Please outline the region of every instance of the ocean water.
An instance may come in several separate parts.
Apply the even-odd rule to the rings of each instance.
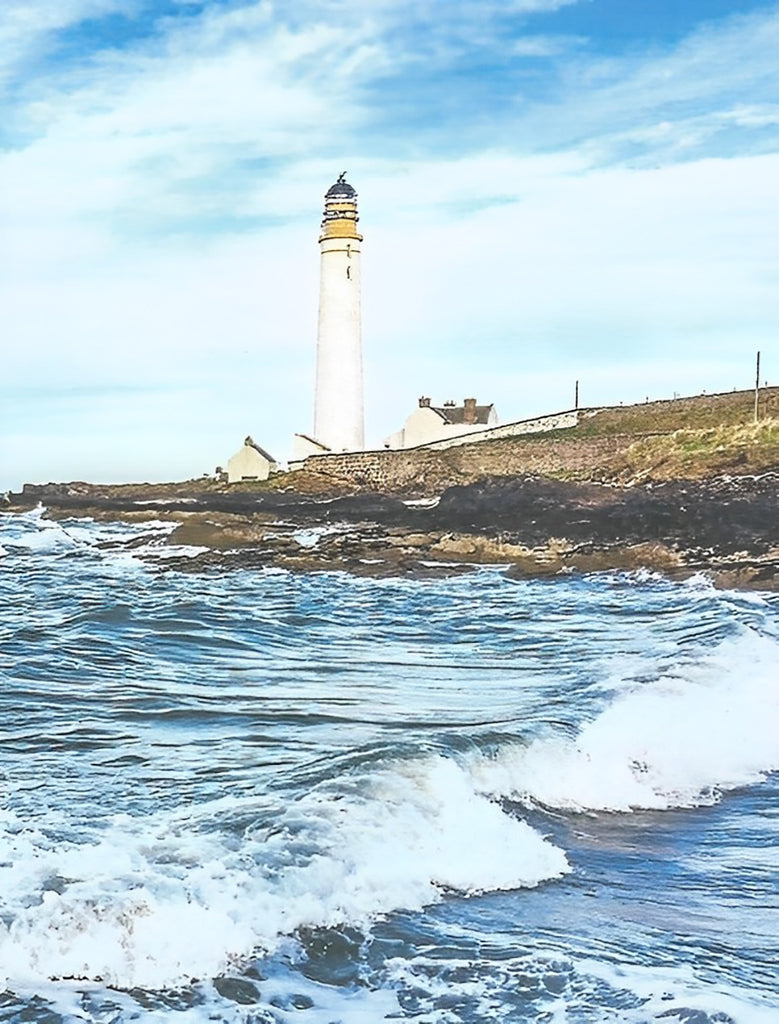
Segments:
[[[166,523],[50,522],[38,513],[0,517],[0,1021],[143,1021],[331,1024],[503,1022],[766,1023],[779,1021],[779,601],[775,595],[716,591],[703,577],[677,584],[644,572],[521,582],[494,568],[442,580],[374,579],[252,571],[199,574],[169,568]]]

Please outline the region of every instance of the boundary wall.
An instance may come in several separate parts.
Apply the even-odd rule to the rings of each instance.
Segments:
[[[402,450],[408,451],[431,450],[443,450],[460,445],[507,437],[519,436],[525,434],[569,428],[578,425],[580,415],[588,410],[576,409],[523,420],[486,428],[482,431],[474,431],[426,443]]]
[[[563,435],[552,444],[530,444],[518,446],[512,438],[498,439],[488,444],[458,445],[442,452],[422,448],[313,456],[305,461],[304,471],[330,478],[335,483],[350,482],[371,489],[396,491],[413,495],[425,495],[460,482],[467,483],[481,477],[527,474],[546,474],[563,472],[587,476],[593,467],[614,456],[636,438],[617,435],[574,439]]]

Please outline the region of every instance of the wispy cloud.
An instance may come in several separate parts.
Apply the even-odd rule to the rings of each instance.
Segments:
[[[642,159],[655,163],[716,154],[719,143],[732,152],[733,140],[726,138],[727,129],[739,128],[741,152],[763,148],[762,141],[751,133],[766,125],[766,118],[775,113],[776,54],[779,50],[779,10],[775,9],[746,16],[737,16],[714,25],[705,25],[667,50],[654,44],[650,52],[592,60],[580,52],[567,65],[554,107],[542,103],[530,111],[523,126],[546,146],[582,146],[597,159]],[[746,106],[751,110],[752,119],[735,119],[731,113]]]
[[[0,12],[0,77],[7,78],[24,62],[41,56],[49,47],[56,32],[91,17],[108,13],[119,8],[123,0],[5,0]]]

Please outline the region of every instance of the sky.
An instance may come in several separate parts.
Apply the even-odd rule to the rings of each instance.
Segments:
[[[765,381],[779,383],[779,3],[760,0],[89,0],[2,0],[0,10],[0,490],[49,480],[153,481],[191,478],[225,464],[248,434],[281,461],[290,456],[292,433],[312,431],[319,259],[317,241],[325,191],[343,169],[358,192],[363,242],[363,333],[368,447],[400,428],[420,396],[495,403],[502,423],[572,407],[576,379],[583,405],[617,404],[753,386],[758,349]]]

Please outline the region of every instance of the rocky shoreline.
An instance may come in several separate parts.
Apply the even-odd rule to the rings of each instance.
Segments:
[[[779,590],[779,473],[774,471],[752,476],[723,476],[707,480],[679,480],[629,487],[567,482],[531,476],[499,477],[445,489],[439,496],[420,501],[406,501],[395,495],[370,492],[322,497],[287,491],[208,490],[196,481],[188,485],[142,485],[118,488],[83,484],[27,486],[22,493],[7,496],[7,511],[23,511],[42,503],[51,518],[84,517],[137,521],[162,519],[176,523],[166,542],[174,546],[158,565],[193,572],[225,571],[234,568],[282,568],[297,571],[345,571],[361,575],[438,575],[470,571],[477,565],[500,564],[519,576],[552,576],[558,573],[650,569],[680,579],[703,571],[722,587]]]

